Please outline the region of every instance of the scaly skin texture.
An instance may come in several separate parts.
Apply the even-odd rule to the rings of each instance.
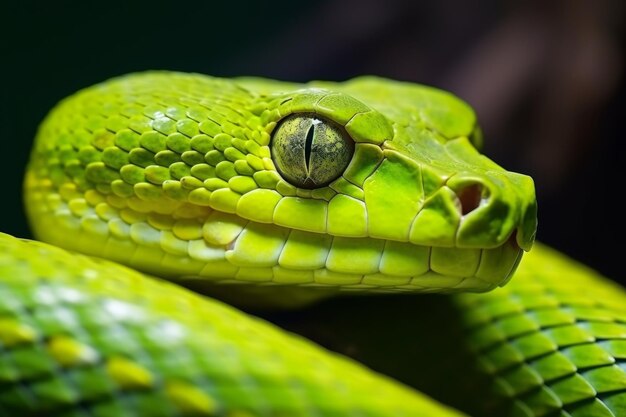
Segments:
[[[273,302],[294,287],[311,297],[332,292],[483,292],[507,283],[521,258],[534,242],[536,208],[532,179],[506,171],[477,152],[482,140],[472,109],[455,97],[435,89],[368,77],[341,83],[292,84],[252,78],[226,80],[197,75],[155,72],[124,76],[87,89],[61,102],[44,121],[37,137],[25,182],[26,207],[36,236],[55,245],[106,258],[171,279],[224,284],[232,295]],[[9,415],[52,413],[87,416],[204,414],[221,416],[454,415],[401,387],[302,342],[277,334],[275,330],[226,307],[100,261],[78,260],[41,244],[21,243],[5,237],[0,283],[11,295],[0,298],[0,358],[0,376],[5,378],[0,410]],[[460,309],[457,326],[464,340],[500,390],[480,404],[503,415],[619,415],[624,413],[621,378],[623,314],[598,306],[596,316],[581,312],[571,294],[598,280],[585,270],[583,280],[559,281],[569,264],[540,248],[519,270],[524,283],[486,296],[462,295],[448,300]],[[347,167],[319,158],[316,148],[336,156],[354,150]],[[282,135],[300,146],[292,155],[284,145],[278,153],[272,138]],[[562,339],[547,342],[554,329],[571,323]],[[287,127],[280,122],[299,116],[316,119]],[[290,181],[312,178],[297,188],[280,174],[296,170]],[[551,296],[554,310],[542,315],[540,301]],[[589,336],[572,342],[567,337],[586,328]],[[570,352],[569,342],[582,345],[580,356]],[[324,186],[312,188],[318,167]],[[613,327],[593,324],[600,319],[613,322]],[[518,310],[501,311],[501,306],[516,305]]]
[[[478,153],[470,143],[481,141],[472,109],[453,96],[434,89],[373,78],[360,78],[344,84],[318,83],[299,85],[254,79],[227,80],[195,75],[156,72],[121,77],[79,92],[56,107],[42,125],[35,144],[26,181],[26,205],[36,237],[56,245],[108,258],[163,277],[191,276],[210,282],[313,286],[335,290],[404,292],[433,291],[487,291],[507,281],[524,249],[531,249],[536,223],[536,209],[532,179],[506,171]],[[296,188],[279,176],[270,149],[271,135],[283,118],[295,113],[312,114],[332,120],[354,143],[354,154],[348,167],[328,186],[312,189]]]
[[[456,413],[354,363],[327,352],[300,338],[289,335],[262,321],[251,318],[224,304],[201,297],[171,284],[157,281],[110,262],[90,259],[38,242],[22,241],[0,233],[0,416],[116,416],[223,416],[232,417],[281,416],[461,416]]]
[[[626,415],[626,291],[606,278],[545,246],[537,245],[524,258],[513,278],[506,286],[485,294],[458,294],[451,297],[431,296],[336,299],[297,314],[291,313],[287,328],[294,328],[328,346],[422,391],[438,400],[475,416],[501,416],[538,417],[542,416],[613,417]],[[354,326],[355,317],[368,326]]]
[[[543,416],[554,415],[578,417],[626,416],[626,292],[620,287],[594,272],[547,248],[540,247],[530,253],[510,285],[480,297],[468,294],[461,295],[455,299],[456,306],[462,313],[470,349],[478,357],[480,369],[492,378],[496,397],[484,405],[504,408],[507,414],[515,416]]]

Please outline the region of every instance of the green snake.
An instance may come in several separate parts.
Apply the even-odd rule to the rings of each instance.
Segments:
[[[472,108],[451,94],[429,87],[366,76],[342,83],[320,82],[297,84],[252,78],[222,79],[193,74],[150,72],[119,77],[81,91],[57,104],[40,126],[25,179],[25,204],[34,234],[42,243],[0,236],[0,416],[65,416],[80,417],[145,416],[293,417],[298,416],[457,416],[462,415],[595,417],[626,416],[626,291],[594,272],[537,243],[531,252],[536,230],[536,201],[531,178],[506,171],[479,152],[483,139]],[[247,308],[276,306],[293,308],[318,301],[343,306],[318,317],[351,341],[366,340],[353,356],[375,369],[392,373],[400,382],[219,302],[135,270],[189,286]],[[431,292],[455,294],[444,296],[410,295]],[[435,401],[408,384],[434,395]]]

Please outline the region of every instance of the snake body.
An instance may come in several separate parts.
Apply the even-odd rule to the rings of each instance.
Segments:
[[[296,305],[337,293],[483,292],[508,284],[487,294],[458,294],[449,301],[459,313],[460,345],[466,346],[489,386],[475,407],[452,400],[454,406],[468,412],[536,416],[614,416],[626,414],[626,294],[600,277],[541,246],[526,256],[510,284],[523,252],[532,248],[536,225],[536,202],[531,178],[505,170],[479,153],[482,137],[471,108],[450,94],[431,88],[370,77],[339,83],[294,84],[251,78],[228,80],[192,74],[149,72],[116,78],[77,93],[55,107],[39,129],[25,181],[26,208],[36,237],[57,246],[110,260],[178,282],[197,285],[245,305]],[[459,414],[404,386],[229,307],[107,261],[71,254],[48,245],[2,236],[0,244],[0,415],[135,416],[450,416]],[[395,377],[420,387],[401,372]]]

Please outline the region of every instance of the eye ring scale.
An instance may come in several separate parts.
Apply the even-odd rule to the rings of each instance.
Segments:
[[[343,127],[334,122],[316,114],[297,113],[284,118],[277,126],[272,136],[271,145],[271,152],[274,163],[279,173],[291,184],[300,188],[311,189],[319,188],[327,185],[343,174],[354,154],[354,142]]]

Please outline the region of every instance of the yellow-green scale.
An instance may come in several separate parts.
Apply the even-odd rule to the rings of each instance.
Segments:
[[[96,261],[36,242],[21,241],[6,235],[0,235],[0,416],[80,415],[85,416],[340,416],[453,416],[458,414],[354,363],[316,347],[303,339],[288,335],[266,323],[249,317],[224,304],[206,299],[178,287],[145,277],[133,271],[106,261]]]

